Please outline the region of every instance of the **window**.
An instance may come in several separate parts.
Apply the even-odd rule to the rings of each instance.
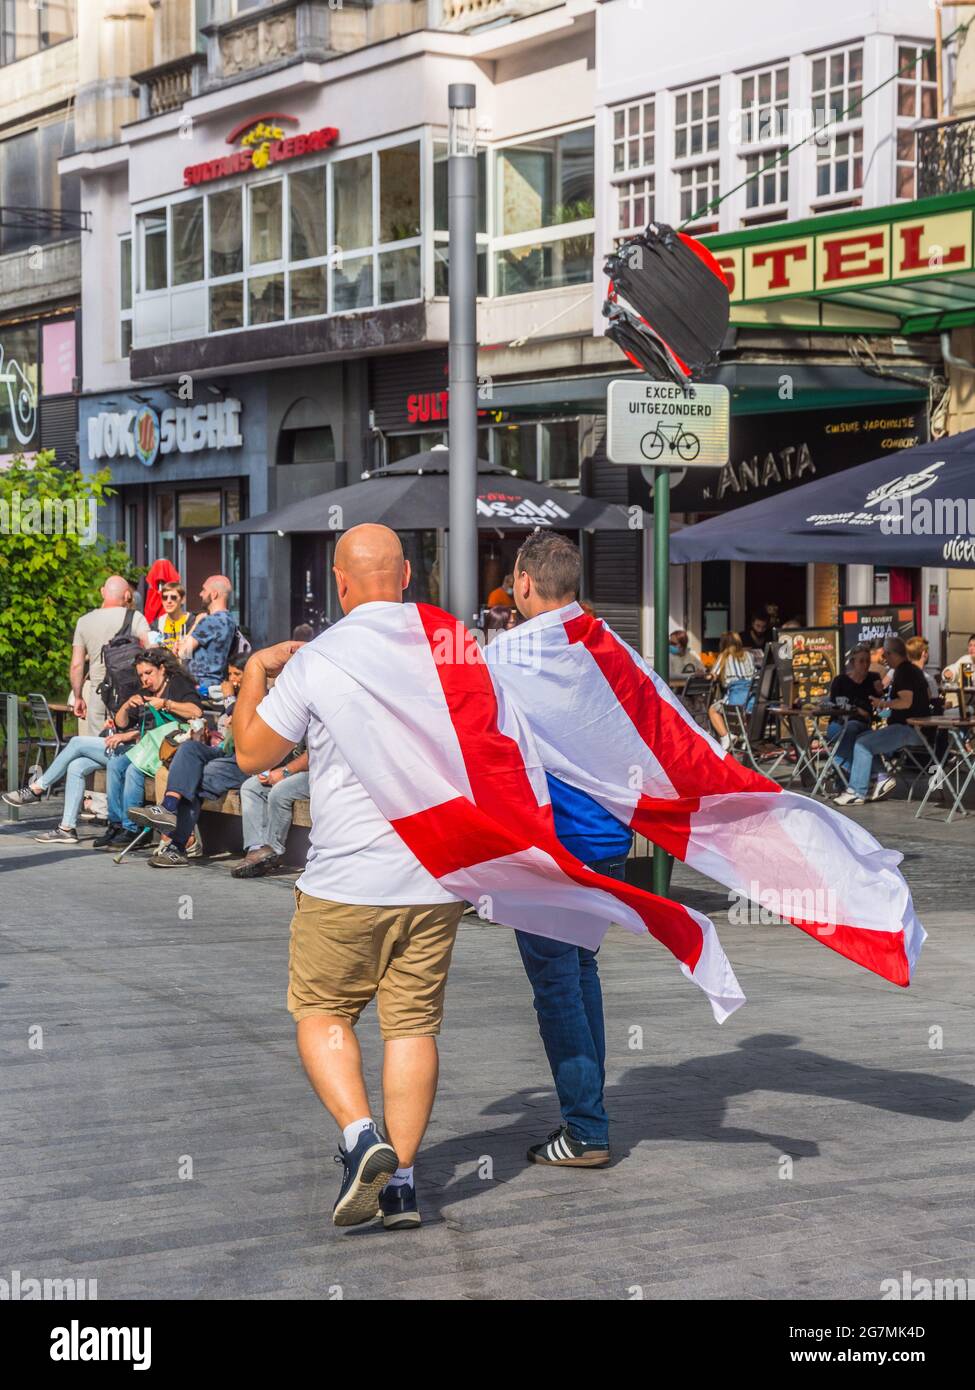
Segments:
[[[172,208],[173,272],[173,285],[190,284],[204,279],[204,233],[203,229],[204,201],[201,197],[175,203]]]
[[[655,201],[654,178],[652,175],[641,179],[631,180],[617,185],[618,203],[617,229],[621,235],[630,235],[635,232],[643,230],[655,217]]]
[[[828,121],[859,120],[863,112],[859,104],[862,96],[863,62],[863,48],[858,46],[814,57],[812,65],[812,102],[815,122],[820,125]]]
[[[613,113],[613,173],[647,168],[655,163],[655,104],[652,99],[638,104],[616,109]]]
[[[744,159],[745,173],[750,180],[745,187],[746,207],[748,211],[757,210],[767,212],[770,208],[781,207],[785,217],[785,206],[788,201],[788,163],[778,151],[764,155],[749,155]]]
[[[675,160],[697,156],[717,150],[719,146],[719,84],[715,82],[687,90],[675,96]]]
[[[843,197],[846,205],[855,206],[861,200],[849,196],[862,188],[863,180],[862,86],[863,82],[863,49],[860,45],[815,56],[812,60],[812,103],[814,124],[819,127],[829,124],[829,128],[816,143],[816,202]]]
[[[119,295],[120,317],[120,357],[127,358],[131,350],[132,337],[133,275],[131,235],[119,237]]]
[[[674,148],[681,222],[695,220],[710,213],[708,204],[719,196],[719,163],[708,156],[719,147],[719,83],[709,83],[674,95]],[[712,230],[717,226],[717,213],[713,220],[694,228],[698,232]]]
[[[243,315],[243,280],[238,280],[210,286],[209,295],[209,313],[210,331],[217,332],[242,328],[244,324]]]
[[[896,198],[901,199],[912,199],[916,197],[916,175],[915,130],[920,123],[937,119],[937,90],[935,53],[920,44],[899,44],[898,49],[898,70],[896,108]]]
[[[496,231],[503,236],[534,231],[567,223],[589,220],[594,216],[594,145],[592,127],[503,149],[497,152],[498,209]]]
[[[209,222],[210,274],[213,278],[240,273],[243,267],[243,246],[241,200],[241,193],[238,188],[212,194],[207,198]]]
[[[817,198],[847,194],[863,187],[862,129],[835,136],[828,144],[817,149]]]
[[[434,258],[434,295],[447,297],[449,291],[448,178],[448,148],[445,142],[435,142],[433,156]],[[488,267],[489,253],[488,218],[488,152],[482,148],[476,155],[477,165],[476,215],[477,231],[477,295],[483,297],[488,295]]]
[[[719,167],[717,161],[685,167],[680,172],[680,214],[682,223],[707,216],[709,212],[709,205],[720,196]],[[696,230],[706,230],[702,227]]]
[[[496,154],[495,263],[495,293],[503,296],[591,282],[594,245],[594,135],[591,127],[500,149]]]
[[[749,145],[762,142],[785,140],[788,133],[789,66],[785,63],[744,75],[740,78],[740,107],[738,115],[738,134],[741,145]]]
[[[61,118],[0,141],[0,205],[12,209],[38,209],[51,214],[77,212],[80,207],[80,176],[60,176],[57,167],[58,158],[74,152],[74,120]],[[0,229],[0,253],[10,253],[38,244],[50,244],[73,234],[61,226],[57,216],[47,219],[47,225],[24,225],[12,217]]]
[[[141,272],[140,287],[143,292],[162,291],[168,287],[167,228],[167,211],[163,209],[139,214],[136,219],[138,242],[141,251],[140,258]]]
[[[366,155],[337,162],[333,165],[333,194],[335,241],[340,254],[348,250],[371,246],[373,239],[372,180],[372,155]]]
[[[75,0],[0,0],[0,65],[12,63],[72,37],[76,34],[75,9]]]
[[[479,431],[482,441],[479,447],[492,462],[529,480],[569,483],[578,482],[580,473],[579,434],[578,418],[526,424],[495,426]]]
[[[416,143],[382,150],[378,154],[379,170],[379,210],[380,218],[379,243],[387,243],[420,237],[420,145]]]
[[[326,223],[325,166],[289,175],[290,226],[290,259],[296,262],[324,257],[327,249]]]
[[[249,263],[252,267],[282,260],[282,219],[283,215],[282,194],[283,184],[277,181],[248,188],[249,216]]]
[[[617,203],[616,234],[618,240],[643,229],[655,216],[655,101],[650,99],[613,111],[613,175],[625,172],[631,177],[614,179]],[[636,171],[643,176],[632,177]]]

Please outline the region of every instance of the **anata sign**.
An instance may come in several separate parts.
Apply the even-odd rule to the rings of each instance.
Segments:
[[[335,128],[325,127],[306,133],[286,134],[284,126],[298,126],[297,118],[279,113],[269,113],[250,118],[233,129],[225,139],[228,144],[241,146],[233,154],[186,167],[184,171],[184,186],[191,186],[236,174],[267,168],[271,164],[285,161],[328,148],[338,140],[339,132]]]
[[[973,225],[971,208],[927,216],[910,216],[860,225],[848,224],[819,232],[808,230],[813,223],[793,224],[791,235],[735,242],[734,235],[703,237],[726,277],[732,303],[763,301],[800,296],[817,292],[903,282],[973,269]]]

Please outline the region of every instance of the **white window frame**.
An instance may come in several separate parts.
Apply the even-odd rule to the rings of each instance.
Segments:
[[[163,297],[201,286],[206,294],[207,335],[214,337],[287,322],[316,320],[422,302],[432,269],[432,255],[428,271],[423,255],[432,221],[432,180],[427,175],[428,127],[416,127],[382,139],[345,146],[322,157],[320,152],[275,165],[255,177],[230,176],[165,198],[157,198],[131,207],[131,232],[134,247],[138,242],[138,263],[134,271],[133,314],[136,301]],[[173,287],[172,207],[178,203],[226,192],[236,192],[241,200],[242,230],[242,270],[219,276],[211,274],[209,204],[204,207],[204,277],[200,280]],[[419,144],[421,235],[383,244],[374,240],[379,231],[379,152],[384,150],[414,144]],[[363,248],[336,248],[334,235],[333,170],[335,163],[364,155],[371,155],[373,224],[373,245]],[[290,261],[290,174],[323,167],[326,204],[326,255],[297,261]],[[251,266],[250,199],[254,189],[276,181],[282,184],[282,259]],[[421,248],[419,294],[407,300],[379,302],[379,258],[382,254],[414,247]],[[137,232],[142,214],[165,211],[167,242],[167,289],[146,292],[137,290],[144,273],[144,250]],[[351,309],[334,309],[333,268],[340,259],[353,259],[359,254],[372,257],[373,292],[370,304]],[[326,312],[322,314],[291,316],[291,272],[318,265],[326,267]],[[277,274],[284,275],[284,314],[281,319],[255,324],[251,323],[249,281]],[[210,292],[214,287],[241,282],[243,301],[242,325],[216,330],[210,328]],[[173,342],[170,313],[168,341]]]
[[[118,360],[128,361],[128,353],[123,350],[123,325],[127,322],[130,326],[130,347],[132,342],[133,321],[135,297],[135,258],[133,252],[133,239],[130,231],[117,236],[117,261],[118,273],[116,279],[116,285],[120,296],[119,305],[117,342]],[[121,294],[123,259],[123,248],[126,244],[129,249],[129,309],[122,308]]]
[[[520,233],[502,235],[494,232],[495,220],[490,220],[487,225],[491,229],[489,249],[488,288],[490,298],[519,299],[527,294],[548,295],[574,289],[581,290],[584,284],[592,284],[593,280],[544,289],[528,290],[502,296],[497,294],[497,258],[503,251],[519,249],[526,246],[544,246],[580,236],[592,236],[594,250],[596,221],[594,217]],[[579,130],[593,129],[594,167],[594,206],[595,202],[595,136],[594,121],[590,119],[539,130],[492,147],[489,152],[488,179],[493,195],[490,211],[493,217],[497,207],[498,157],[505,151],[555,136],[567,135]]]
[[[932,91],[935,95],[935,111],[936,107],[937,78],[927,79],[923,76],[924,65],[920,55],[932,47],[930,41],[915,39],[896,39],[895,44],[898,72],[901,68],[900,49],[905,47],[913,49],[918,60],[915,65],[913,76],[902,75],[896,79],[894,104],[895,120],[894,153],[894,199],[900,202],[911,201],[916,198],[917,178],[916,141],[912,141],[912,157],[909,166],[912,172],[913,188],[909,194],[901,195],[898,191],[898,177],[900,169],[908,167],[908,162],[900,158],[898,152],[898,138],[905,131],[913,133],[926,123],[937,117],[925,117],[922,111],[924,91]],[[914,117],[901,115],[898,110],[900,88],[908,85],[914,87],[916,111]]]
[[[656,217],[659,192],[657,181],[657,154],[660,147],[660,131],[657,124],[657,94],[655,93],[610,109],[610,182],[613,193],[611,241],[614,246],[640,231]],[[633,225],[626,229],[621,227],[621,208],[626,201],[633,202],[638,196],[649,199],[652,210],[642,226]],[[634,138],[638,140],[641,159],[633,164],[629,160],[629,144]],[[616,120],[619,113],[623,115],[625,129],[623,137],[615,137]],[[616,168],[615,151],[621,144],[625,152],[621,169]],[[635,136],[630,133],[631,115],[638,112],[639,127]],[[653,114],[653,130],[646,130],[646,115],[648,108]],[[647,160],[642,157],[646,152],[645,143],[649,138],[653,158]]]
[[[827,211],[839,204],[846,206],[858,202],[862,204],[864,193],[864,144],[863,93],[866,68],[867,45],[865,38],[857,41],[806,54],[806,59],[809,63],[810,99],[814,125],[821,126],[824,112],[828,127],[828,144],[823,146],[813,139],[813,195],[809,203],[813,212]],[[832,121],[831,115],[834,108],[817,104],[817,93],[814,84],[815,62],[823,60],[826,65],[826,93],[830,91],[829,69],[833,58],[841,53],[844,57],[844,68],[842,105],[836,112],[837,117],[850,106],[849,55],[858,49],[861,54],[861,75],[858,83],[851,84],[860,88],[860,104],[856,114]],[[836,191],[833,187],[837,162],[833,153],[836,140],[843,136],[855,137],[860,136],[861,148],[858,156],[852,150],[847,157],[851,164],[857,157],[861,158],[861,181],[859,185],[850,184],[846,190]],[[827,162],[830,169],[830,192],[822,194],[818,193],[819,169]],[[819,158],[824,147],[829,153],[829,161]]]
[[[735,116],[735,143],[738,157],[736,183],[748,178],[748,162],[758,158],[760,171],[765,160],[778,160],[775,170],[776,190],[781,194],[781,179],[784,174],[790,187],[795,176],[791,158],[782,159],[781,155],[788,147],[790,136],[788,116],[791,91],[790,60],[783,59],[757,68],[745,70],[735,75],[738,100]],[[787,219],[789,211],[789,194],[772,202],[763,202],[763,179],[768,176],[760,172],[740,190],[740,219],[743,226]],[[766,76],[770,79],[771,100],[764,104],[759,97],[760,80]],[[759,202],[753,207],[747,206],[751,182],[759,186]],[[783,71],[786,75],[786,92],[783,98],[776,96],[778,75]],[[744,84],[750,80],[754,83],[753,98],[749,105],[745,105]],[[771,115],[780,112],[784,106],[785,118],[782,130],[775,128],[781,123]]]
[[[698,215],[692,212],[689,218],[685,218],[681,205],[682,180],[689,173],[693,184],[696,173],[712,166],[717,170],[714,180],[708,179],[716,197],[720,193],[723,144],[721,137],[722,108],[720,79],[716,77],[690,86],[673,89],[670,93],[672,126],[670,134],[671,146],[670,166],[675,210],[675,223],[693,230],[704,227],[715,230],[720,226],[721,209],[717,206]],[[691,132],[696,124],[702,125],[702,151],[690,153]],[[707,125],[715,120],[718,128],[718,144],[710,150],[706,146]],[[692,97],[698,92],[702,94],[702,116],[698,122],[691,118]],[[687,129],[687,150],[684,155],[677,156],[677,134],[680,129]],[[687,99],[687,121],[678,122],[677,105],[681,97]],[[714,116],[708,112],[709,94],[713,88],[718,94],[718,109]]]

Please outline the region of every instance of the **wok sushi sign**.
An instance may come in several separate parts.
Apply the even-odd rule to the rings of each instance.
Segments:
[[[973,216],[971,208],[938,214],[841,226],[813,232],[811,222],[793,224],[792,235],[753,240],[734,246],[732,236],[703,238],[729,281],[731,303],[753,302],[900,282],[960,272],[973,269]]]
[[[160,454],[183,453],[241,447],[243,440],[239,428],[241,402],[233,397],[219,401],[184,407],[170,407],[158,412],[149,405],[123,412],[101,412],[89,417],[87,425],[89,459],[134,458],[150,468]]]

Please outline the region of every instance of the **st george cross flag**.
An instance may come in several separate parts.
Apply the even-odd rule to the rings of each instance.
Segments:
[[[711,922],[697,912],[591,870],[566,851],[556,838],[544,771],[530,731],[514,706],[497,693],[478,644],[462,624],[435,606],[379,604],[358,609],[355,622],[335,624],[311,646],[324,663],[316,701],[329,733],[361,784],[415,857],[451,896],[468,901],[497,923],[596,950],[613,922],[639,935],[650,934],[674,954],[684,974],[705,992],[720,1023],[745,1000]],[[327,663],[333,664],[353,683],[354,693],[330,699]]]
[[[604,623],[573,604],[543,614],[499,637],[487,648],[487,661],[497,687],[528,721],[547,772],[586,793],[617,818],[692,867],[797,926],[842,955],[900,986],[908,985],[926,935],[916,915],[907,884],[898,869],[902,856],[881,846],[864,828],[814,799],[786,791],[770,779],[741,765],[695,723],[664,681]]]

